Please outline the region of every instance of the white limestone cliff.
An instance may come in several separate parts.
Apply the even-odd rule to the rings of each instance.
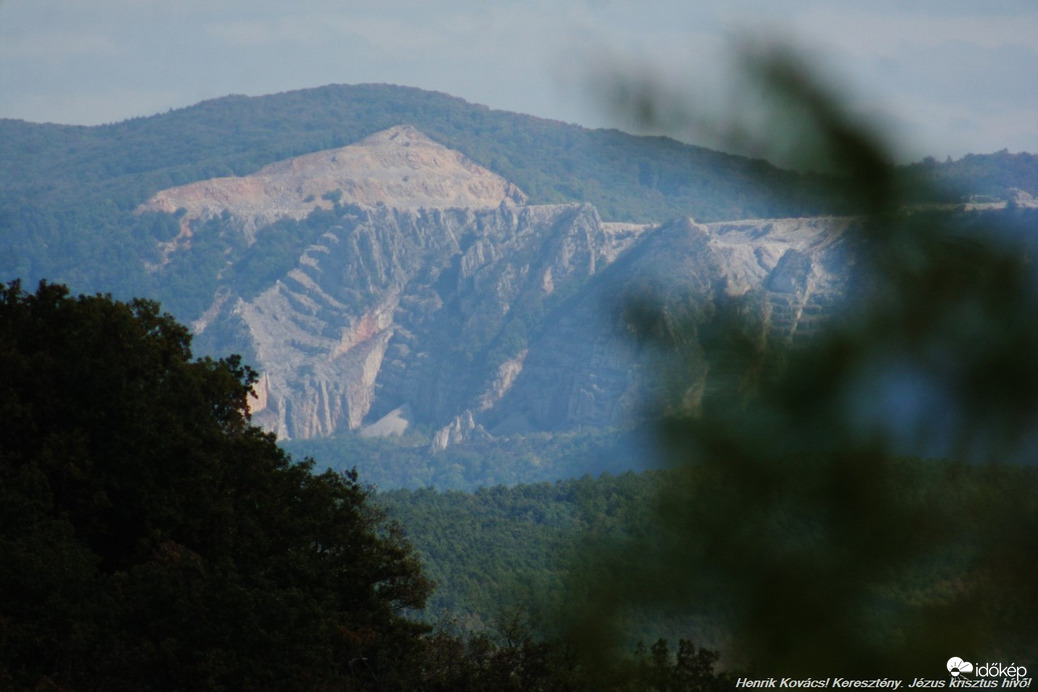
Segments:
[[[193,325],[201,345],[215,353],[244,352],[261,375],[251,406],[255,422],[285,438],[309,438],[358,429],[366,435],[399,434],[417,422],[435,431],[433,446],[439,448],[476,436],[628,424],[643,408],[651,375],[637,359],[619,315],[625,301],[664,286],[672,295],[706,304],[726,296],[754,295],[776,336],[793,340],[810,332],[843,292],[845,219],[791,219],[702,224],[686,219],[657,225],[604,223],[592,205],[527,205],[517,187],[406,126],[374,135],[352,146],[271,164],[249,177],[204,181],[157,193],[146,208],[171,212],[182,207],[181,222],[187,229],[207,215],[232,215],[231,232],[249,234],[282,214],[301,219],[315,206],[333,207],[319,238],[301,251],[293,266],[259,291],[241,292],[232,278],[220,284],[210,307]]]

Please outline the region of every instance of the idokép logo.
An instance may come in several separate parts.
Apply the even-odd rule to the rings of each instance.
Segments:
[[[1007,665],[1000,663],[984,663],[975,665],[958,657],[953,657],[947,660],[946,667],[953,679],[967,673],[972,674],[975,679],[1003,679],[1005,686],[1019,686],[1023,682],[1027,682],[1028,687],[1030,683],[1028,676],[1028,668],[1014,663]]]

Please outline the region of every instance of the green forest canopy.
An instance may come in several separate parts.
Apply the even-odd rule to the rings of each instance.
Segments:
[[[148,301],[121,303],[100,296],[72,298],[64,287],[44,284],[35,294],[24,294],[16,282],[0,290],[0,500],[0,618],[5,624],[0,646],[0,682],[26,688],[47,679],[60,688],[150,689],[245,688],[309,689],[358,677],[349,662],[362,657],[377,669],[386,656],[403,657],[424,629],[400,616],[403,608],[422,608],[430,587],[407,543],[374,507],[354,475],[312,474],[310,463],[294,463],[276,445],[273,438],[248,424],[245,405],[254,374],[236,359],[192,359],[188,332]]]
[[[123,690],[165,689],[396,690],[618,690],[680,685],[679,689],[722,689],[726,676],[714,671],[718,656],[681,639],[673,653],[664,640],[604,668],[585,666],[564,640],[536,634],[521,613],[475,635],[435,630],[413,618],[433,589],[409,543],[352,472],[313,474],[313,462],[296,463],[275,445],[274,438],[249,424],[246,403],[255,374],[237,358],[192,358],[189,331],[148,301],[119,302],[104,296],[72,297],[66,287],[44,283],[31,295],[16,282],[0,289],[0,484],[0,689]],[[555,558],[549,551],[535,559],[541,569]],[[485,564],[487,576],[513,563]],[[511,553],[534,569],[513,543]],[[443,547],[430,541],[430,556]]]

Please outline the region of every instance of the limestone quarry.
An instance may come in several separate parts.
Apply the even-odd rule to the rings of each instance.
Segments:
[[[330,209],[335,201],[372,206],[383,205],[397,209],[494,208],[506,200],[522,203],[526,196],[515,186],[456,152],[439,145],[410,126],[400,126],[373,135],[356,144],[297,157],[271,164],[250,175],[210,179],[160,191],[140,207],[139,211],[181,212],[184,225],[228,212],[239,221],[246,233],[285,217],[301,219],[317,208]]]
[[[259,290],[244,291],[231,278],[221,284],[204,316],[193,325],[200,345],[211,352],[245,352],[261,375],[253,402],[254,421],[283,438],[310,438],[354,429],[368,435],[397,434],[416,424],[433,431],[433,445],[442,447],[479,436],[626,425],[643,409],[652,377],[636,357],[621,316],[624,301],[661,291],[682,291],[705,304],[725,296],[755,295],[778,338],[797,339],[841,296],[845,219],[789,219],[700,224],[686,218],[654,225],[605,223],[591,204],[530,205],[516,186],[404,125],[379,133],[353,145],[274,163],[249,176],[208,180],[158,192],[140,210],[179,214],[181,237],[166,248],[167,254],[189,240],[205,219],[222,215],[250,241],[263,226],[281,218],[304,219],[317,207],[332,213],[317,238],[291,261],[294,265]]]

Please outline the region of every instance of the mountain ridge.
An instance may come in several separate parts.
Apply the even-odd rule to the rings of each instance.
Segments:
[[[136,209],[136,213],[157,212],[178,213],[183,227],[193,221],[204,220],[226,211],[237,217],[249,232],[285,217],[300,220],[316,208],[331,209],[335,201],[373,206],[379,204],[399,208],[496,207],[506,199],[521,203],[527,198],[516,186],[475,163],[460,153],[439,145],[410,125],[400,125],[371,135],[356,143],[343,147],[315,152],[273,162],[251,174],[208,179],[158,191]]]
[[[846,229],[854,209],[829,195],[826,179],[667,140],[585,128],[491,110],[442,94],[382,85],[327,87],[269,96],[216,99],[181,111],[99,128],[78,128],[0,121],[0,136],[13,144],[0,152],[0,276],[67,283],[73,291],[155,299],[193,329],[199,354],[240,353],[261,372],[253,413],[266,429],[298,441],[352,433],[406,435],[435,451],[477,439],[488,444],[512,435],[563,435],[633,425],[660,388],[626,321],[628,307],[647,297],[669,301],[667,319],[710,316],[732,301],[741,301],[772,328],[766,337],[794,341],[810,334],[845,292]],[[291,214],[253,215],[256,204],[192,210],[177,203],[138,212],[156,193],[216,179],[242,180],[282,160],[321,157],[403,124],[482,170],[499,186],[483,206],[464,201],[429,204],[393,202],[399,193],[350,197],[339,183],[307,188],[298,180],[282,191],[292,202]],[[948,190],[922,202],[1027,207],[1038,188],[1038,164],[1033,156],[1002,153],[951,163],[923,162],[907,172],[923,180],[966,178],[983,168],[982,184],[956,197]],[[707,364],[679,399],[691,404],[710,382]]]
[[[178,227],[132,212],[159,190],[217,177],[248,175],[277,160],[351,144],[388,127],[407,123],[517,185],[536,204],[591,202],[606,222],[652,223],[688,215],[705,222],[749,218],[775,218],[843,214],[854,211],[823,177],[781,170],[764,161],[733,156],[659,137],[634,136],[614,130],[596,130],[488,108],[444,94],[408,87],[368,84],[326,86],[255,97],[228,96],[160,114],[102,126],[69,126],[0,119],[0,228],[8,244],[0,250],[0,279],[20,278],[31,285],[45,278],[84,292],[107,292],[124,299],[143,294],[159,300],[183,322],[195,321],[208,304],[215,269],[211,263],[196,261],[198,274],[176,287],[154,284],[147,267],[163,260],[152,239],[172,240]],[[1007,199],[1009,187],[1038,196],[1038,156],[1002,152],[941,163],[929,160],[901,169],[907,177],[937,184],[920,202],[963,202],[973,195]]]
[[[432,206],[417,205],[407,185],[423,188],[444,173],[440,160],[466,161],[412,128],[397,127],[353,145],[338,181],[361,179],[382,161],[410,161],[396,195],[373,200],[339,189],[305,218],[316,225],[313,239],[292,263],[253,293],[243,294],[233,280],[221,282],[205,315],[193,328],[209,352],[249,352],[261,375],[252,412],[256,422],[284,439],[323,437],[346,431],[402,433],[414,422],[432,427],[431,449],[442,449],[472,438],[628,425],[646,404],[648,379],[621,338],[618,296],[634,299],[640,283],[676,283],[697,294],[692,303],[706,305],[719,296],[739,296],[755,290],[767,296],[765,312],[793,336],[808,298],[833,279],[820,262],[829,247],[822,237],[843,221],[747,221],[710,226],[687,219],[658,225],[604,224],[593,204],[539,205],[526,203],[514,186],[492,174],[492,197],[438,197]],[[240,210],[264,197],[239,199],[209,195],[205,214],[221,222],[215,229],[201,213],[177,211],[184,236],[254,234],[254,216]],[[265,185],[291,190],[298,200],[309,189],[297,173],[314,171],[311,155],[265,166]],[[160,192],[152,198],[166,205],[149,213],[169,214],[186,191],[210,190],[219,180]],[[411,143],[420,142],[433,155],[408,159]],[[628,269],[610,279],[607,269],[618,264]],[[318,155],[327,162],[343,149]]]

